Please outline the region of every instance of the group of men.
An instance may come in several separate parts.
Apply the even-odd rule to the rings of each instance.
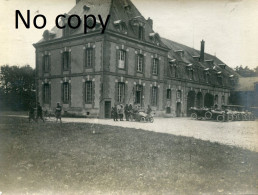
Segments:
[[[36,121],[34,122],[38,122],[38,119],[41,119],[44,123],[45,121],[43,114],[43,110],[39,102],[38,101],[36,109],[34,108],[32,104],[30,104],[29,109],[29,122],[31,122],[31,120]],[[62,107],[59,102],[58,104],[57,102],[57,105],[55,111],[56,123],[59,119],[61,124],[62,121],[61,118]],[[36,119],[35,116],[35,109],[36,111]]]
[[[115,105],[113,108],[112,106],[111,115],[114,121],[118,121],[118,118],[121,121],[123,121],[125,116],[126,121],[129,121],[129,119],[134,119],[136,114],[139,113],[140,109],[140,105],[139,107],[138,105],[132,106],[132,104],[126,104],[125,106],[122,104],[118,104],[120,105]],[[152,111],[150,106],[148,104],[147,113],[149,115],[150,115]]]

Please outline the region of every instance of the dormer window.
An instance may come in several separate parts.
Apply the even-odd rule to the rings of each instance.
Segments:
[[[158,33],[150,33],[149,36],[151,41],[155,44],[159,45],[159,40],[160,38]]]
[[[234,75],[230,75],[229,78],[232,86],[233,85],[234,87],[235,83],[235,76]]]
[[[169,68],[170,76],[177,77],[177,68],[176,59],[171,59],[169,62]]]
[[[200,61],[200,56],[192,56],[195,61]]]
[[[144,38],[144,30],[143,26],[139,26],[138,33],[138,38],[141,40],[145,39]]]
[[[88,5],[84,5],[83,8],[84,11],[89,11],[90,10],[90,6]]]
[[[192,64],[188,64],[187,67],[188,78],[191,80],[193,80],[193,65]]]
[[[222,72],[220,71],[221,72],[217,72],[217,80],[219,85],[222,85],[223,84],[222,79]]]
[[[46,41],[50,40],[54,38],[56,34],[54,32],[47,30],[45,30],[43,34],[43,37],[45,41]]]
[[[182,50],[178,50],[174,51],[174,52],[181,57],[185,56],[184,55],[184,51]]]
[[[212,66],[214,64],[214,60],[205,60],[206,63]]]
[[[218,64],[219,67],[223,69],[227,68],[226,67],[226,65],[224,64]]]
[[[127,28],[126,23],[121,20],[116,20],[118,21],[114,21],[114,25],[117,30],[122,33],[127,34]]]
[[[127,4],[125,4],[124,7],[125,11],[131,11],[131,6]]]
[[[209,69],[210,68],[206,68],[204,71],[203,77],[204,75],[204,81],[207,83],[209,83],[210,74]]]

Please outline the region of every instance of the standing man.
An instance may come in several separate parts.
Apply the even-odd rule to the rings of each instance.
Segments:
[[[119,112],[119,115],[120,121],[123,121],[123,117],[124,111],[123,105],[121,103],[120,108],[118,112]]]
[[[38,118],[40,118],[44,123],[45,121],[43,117],[43,111],[41,106],[39,102],[37,104],[37,113],[36,122],[38,122]]]
[[[118,110],[117,105],[115,105],[114,110],[114,121],[118,121]]]
[[[30,102],[29,109],[29,123],[31,120],[35,121],[34,110],[34,108],[32,104]]]
[[[62,123],[61,116],[62,108],[60,104],[61,103],[57,103],[57,106],[55,111],[56,121],[57,123],[59,118],[60,122],[61,123]]]
[[[147,114],[149,117],[152,111],[151,107],[150,106],[149,104],[147,110]]]
[[[125,115],[126,121],[129,121],[129,113],[130,115],[129,111],[130,113],[129,108],[128,104],[126,104],[125,109]]]

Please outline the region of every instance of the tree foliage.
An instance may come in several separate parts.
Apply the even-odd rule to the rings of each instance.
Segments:
[[[235,69],[235,70],[240,76],[245,77],[254,77],[258,76],[258,65],[256,68],[252,69],[250,69],[250,68],[246,66],[247,67],[243,67],[241,64],[241,66],[237,66]]]
[[[35,70],[28,65],[20,67],[18,66],[13,66],[5,65],[0,67],[0,110],[4,110],[8,109],[15,110],[27,110],[29,106],[29,104],[34,102],[35,100]]]

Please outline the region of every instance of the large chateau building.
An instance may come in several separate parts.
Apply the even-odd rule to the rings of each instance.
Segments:
[[[227,104],[235,77],[235,72],[216,57],[205,53],[205,42],[201,40],[200,51],[160,37],[158,33],[153,31],[153,22],[150,18],[145,19],[130,0],[77,0],[75,6],[66,16],[68,17],[73,14],[79,15],[82,19],[84,15],[101,15],[103,19],[110,15],[110,19],[104,34],[100,34],[102,30],[98,19],[96,27],[84,35],[84,26],[74,29],[69,28],[59,29],[55,27],[50,31],[46,30],[43,35],[43,39],[33,45],[36,49],[37,93],[38,100],[45,109],[53,110],[58,102],[62,104],[64,111],[78,114],[103,118],[109,118],[112,106],[116,104],[129,104],[138,105],[146,109],[149,104],[158,116],[186,116],[190,107],[211,107],[216,105],[220,107]],[[58,21],[63,24],[68,23],[66,19]]]

